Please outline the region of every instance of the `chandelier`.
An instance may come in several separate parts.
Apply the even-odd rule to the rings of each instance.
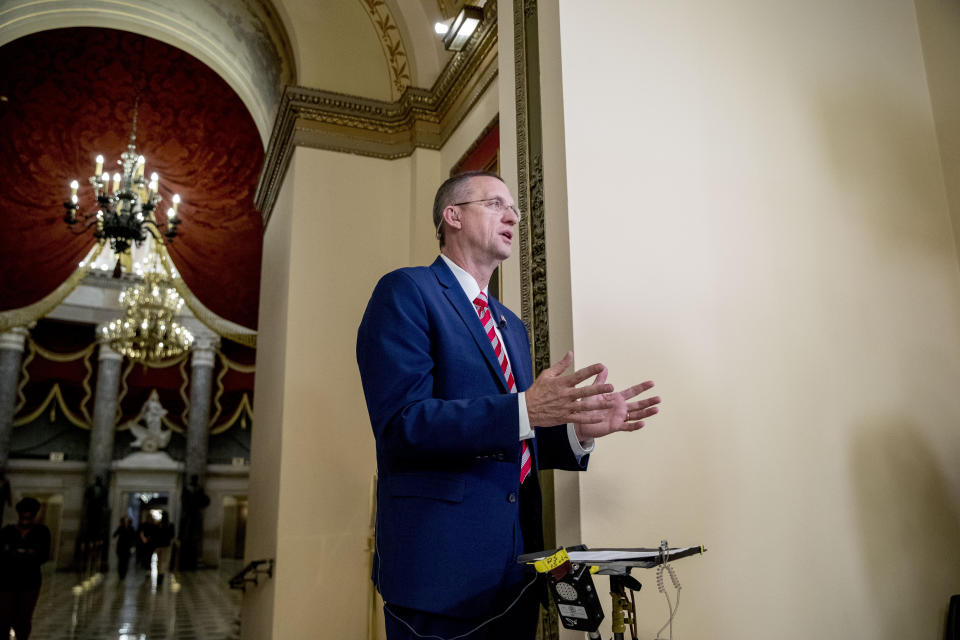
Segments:
[[[194,339],[189,330],[173,320],[184,302],[164,272],[157,254],[153,267],[144,273],[142,282],[126,289],[120,295],[119,301],[125,308],[123,315],[101,328],[102,337],[115,351],[135,361],[158,361],[177,356],[190,348]]]
[[[66,210],[64,220],[72,231],[77,223],[82,224],[77,234],[85,233],[90,227],[95,226],[93,235],[100,242],[109,241],[111,249],[118,255],[128,251],[133,243],[138,246],[146,240],[148,232],[158,241],[164,236],[170,241],[178,235],[177,228],[180,223],[178,216],[179,195],[175,194],[172,199],[172,206],[166,210],[167,223],[165,232],[158,223],[154,213],[162,198],[159,193],[159,175],[153,172],[148,183],[145,177],[145,157],[137,153],[135,145],[139,97],[134,105],[133,124],[127,150],[121,154],[121,158],[117,163],[123,171],[114,173],[111,180],[110,174],[104,171],[104,159],[102,155],[97,155],[94,175],[89,178],[96,201],[96,209],[80,214],[79,181],[73,180],[70,184],[71,193],[70,200],[63,205]]]

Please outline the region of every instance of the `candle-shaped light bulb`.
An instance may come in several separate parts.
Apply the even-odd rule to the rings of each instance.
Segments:
[[[149,191],[151,196],[158,191],[158,181],[159,177],[157,173],[155,172],[151,174],[151,179],[149,185]]]
[[[145,166],[145,157],[142,155],[140,155],[137,160],[136,168],[135,173],[135,177],[139,177],[144,174]]]
[[[102,155],[98,155],[96,158],[96,166],[95,175],[101,175],[103,168],[104,159]]]
[[[178,210],[178,206],[181,200],[179,194],[174,194],[172,198],[172,204],[173,204],[172,208],[175,214]]]
[[[74,180],[70,182],[71,194],[72,196],[76,196],[79,186],[78,180]]]
[[[171,207],[172,208],[168,208],[167,212],[166,212],[168,220],[173,221],[176,217],[176,211]]]
[[[73,205],[77,205],[78,203],[78,197],[76,194],[72,194],[74,195],[71,195],[71,201]]]
[[[115,173],[113,176],[113,192],[116,193],[119,189],[120,185],[121,177],[120,173]]]
[[[101,175],[100,181],[103,186],[105,186],[109,183],[110,179],[109,173],[105,172]]]

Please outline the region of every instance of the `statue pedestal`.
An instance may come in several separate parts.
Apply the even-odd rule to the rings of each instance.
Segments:
[[[167,471],[180,472],[183,468],[183,464],[174,460],[164,451],[151,452],[145,452],[139,451],[129,455],[122,459],[114,462],[114,470],[118,472],[123,470],[144,471]]]

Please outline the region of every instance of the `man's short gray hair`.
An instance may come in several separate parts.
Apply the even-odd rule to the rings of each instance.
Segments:
[[[466,185],[470,179],[477,177],[492,177],[503,182],[503,178],[494,172],[477,170],[464,172],[451,177],[442,183],[436,194],[433,209],[433,222],[441,249],[445,244],[445,226],[443,222],[443,212],[445,208],[463,199]]]

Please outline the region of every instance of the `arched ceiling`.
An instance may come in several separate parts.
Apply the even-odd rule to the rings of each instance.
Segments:
[[[62,221],[62,202],[69,196],[68,182],[75,177],[81,181],[81,202],[93,202],[87,178],[93,173],[95,156],[100,152],[112,168],[129,139],[135,97],[140,86],[145,87],[139,108],[136,149],[147,158],[147,172],[159,172],[164,203],[177,191],[182,196],[180,236],[168,248],[187,286],[213,313],[246,327],[255,328],[258,307],[262,224],[252,199],[263,160],[262,140],[252,117],[236,94],[219,76],[192,56],[161,42],[124,31],[90,28],[70,28],[33,33],[0,47],[0,179],[4,229],[0,235],[1,311],[23,307],[45,297],[67,278],[94,243],[91,234],[73,235]]]
[[[325,0],[321,3],[311,0],[271,0],[284,25],[294,51],[298,71],[296,85],[384,101],[396,100],[406,86],[430,88],[453,55],[443,49],[441,38],[434,31],[434,23],[452,18],[466,0]],[[483,0],[472,0],[471,4],[484,5]]]
[[[382,51],[377,31],[364,8],[363,0],[329,0],[319,3],[306,0],[277,0],[292,27],[291,38],[296,56],[298,73],[297,84],[302,86],[321,87],[341,93],[386,100],[392,100],[390,68]]]
[[[253,116],[265,143],[269,137],[279,97],[284,86],[295,82],[294,54],[283,24],[270,0],[141,0],[134,3],[124,0],[1,0],[0,5],[0,45],[37,32],[71,27],[102,27],[134,32],[168,43],[188,53],[216,71],[237,93]]]

